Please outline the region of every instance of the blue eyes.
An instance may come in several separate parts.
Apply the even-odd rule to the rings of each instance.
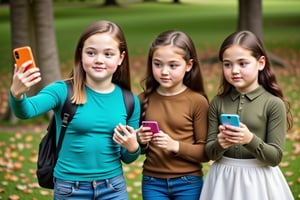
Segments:
[[[105,53],[105,56],[109,57],[113,56],[113,53]]]
[[[159,63],[153,63],[154,66],[159,67],[162,65]]]
[[[87,51],[86,54],[91,57],[93,57],[97,55],[96,52],[91,51]],[[104,54],[105,57],[110,57],[114,56],[114,53],[110,52],[107,52],[105,53]]]
[[[223,66],[228,68],[231,67],[231,64],[227,63],[223,63]]]
[[[86,54],[90,56],[94,56],[96,54],[93,52],[86,52]]]
[[[174,69],[178,67],[179,65],[174,64],[170,64],[169,67],[172,69]],[[163,66],[163,65],[159,63],[155,63],[154,61],[153,65],[156,67],[158,67],[158,68]]]
[[[246,66],[248,64],[244,62],[243,62],[239,64],[241,65],[239,66]]]
[[[233,64],[231,63],[223,63],[223,66],[227,68],[233,67]],[[249,64],[245,62],[241,62],[237,64],[241,67],[245,67]]]

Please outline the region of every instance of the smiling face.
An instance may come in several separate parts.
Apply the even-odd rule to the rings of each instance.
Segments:
[[[185,55],[183,50],[177,47],[168,45],[166,46],[160,46],[155,50],[153,54],[152,65],[152,72],[155,79],[160,85],[158,89],[166,94],[175,93],[181,90],[185,87],[183,83],[183,79],[186,72],[190,71],[192,67],[192,59],[187,63],[183,57]]]
[[[118,65],[121,65],[125,54],[125,52],[120,53],[119,46],[119,41],[113,37],[108,33],[98,33],[89,37],[84,43],[82,51],[82,64],[83,68],[86,73],[86,77],[87,83],[100,82],[106,81],[109,83],[111,82],[113,74],[117,69]]]
[[[265,57],[261,56],[258,60],[253,56],[251,51],[242,47],[238,45],[233,45],[225,50],[223,54],[223,61],[222,59],[223,67],[223,71],[225,79],[232,85],[241,93],[247,93],[259,87],[258,78],[259,71],[263,70],[265,63]]]

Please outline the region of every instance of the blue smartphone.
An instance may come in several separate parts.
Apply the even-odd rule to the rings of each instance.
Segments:
[[[238,127],[240,127],[240,123],[239,116],[236,114],[221,114],[220,119],[221,117],[221,123],[224,125],[230,125]]]
[[[151,129],[149,130],[153,133],[158,133],[160,132],[158,124],[156,121],[142,121],[142,125],[145,127],[150,127]]]

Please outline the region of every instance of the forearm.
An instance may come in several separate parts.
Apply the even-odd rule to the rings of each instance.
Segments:
[[[123,148],[121,150],[121,159],[124,163],[128,164],[136,160],[139,156],[141,152],[141,148],[139,147],[136,152],[132,153],[130,153],[127,149]]]
[[[225,151],[226,150],[222,148],[218,142],[216,138],[215,140],[208,141],[205,147],[205,150],[207,155],[210,160],[216,160],[220,159],[223,155]]]
[[[209,161],[209,160],[205,152],[205,144],[192,144],[181,142],[179,142],[179,150],[177,154],[175,155],[192,162],[205,162]]]
[[[247,150],[251,152],[257,159],[271,166],[275,166],[279,164],[281,162],[283,154],[282,150],[279,146],[274,143],[270,143],[268,144],[258,137],[254,135],[254,136],[250,143],[246,145],[244,145]]]

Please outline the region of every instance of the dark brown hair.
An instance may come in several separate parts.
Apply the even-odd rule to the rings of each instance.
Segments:
[[[128,51],[126,41],[123,32],[120,27],[116,24],[109,21],[101,20],[93,23],[86,27],[86,28],[82,33],[76,46],[74,60],[75,64],[70,74],[69,79],[73,79],[74,83],[74,94],[72,98],[73,103],[80,104],[84,104],[86,101],[85,87],[86,79],[86,74],[83,68],[82,63],[82,51],[85,41],[90,37],[95,34],[100,33],[109,33],[113,37],[119,41],[119,47],[120,53],[125,52],[125,55],[122,64],[117,69],[112,78],[112,82],[117,84],[121,87],[125,88],[129,90],[131,89],[130,84],[130,75],[129,66]]]
[[[184,59],[187,62],[192,59],[193,63],[192,69],[188,72],[186,72],[183,79],[183,83],[192,90],[201,94],[208,100],[204,87],[201,69],[200,68],[200,63],[193,42],[189,36],[183,32],[179,31],[172,30],[168,30],[159,34],[156,39],[152,43],[148,55],[147,68],[146,77],[141,83],[145,95],[144,100],[141,104],[142,108],[142,119],[144,118],[148,103],[149,99],[149,95],[155,91],[159,84],[155,79],[152,72],[152,62],[154,51],[158,48],[162,46],[168,46],[168,45],[177,47],[181,49],[185,52]]]
[[[271,64],[263,45],[259,38],[252,32],[243,30],[233,33],[226,38],[222,44],[219,51],[219,59],[222,63],[223,59],[223,55],[226,49],[234,45],[238,45],[252,52],[252,56],[258,60],[261,56],[265,56],[265,65],[264,69],[258,72],[258,83],[267,90],[267,91],[283,100],[285,102],[287,110],[287,115],[288,129],[292,128],[292,117],[289,102],[285,98],[281,89],[278,84],[274,73],[271,68]],[[217,96],[225,96],[232,90],[233,86],[227,82],[223,73]]]

